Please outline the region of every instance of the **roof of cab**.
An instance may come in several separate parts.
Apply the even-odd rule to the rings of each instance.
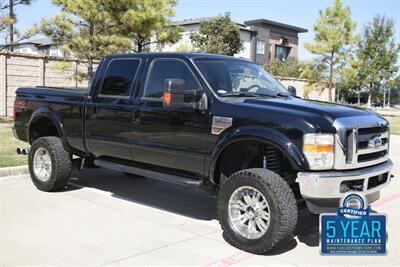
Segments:
[[[121,54],[117,54],[106,56],[108,58],[147,58],[168,57],[175,57],[180,58],[185,57],[190,58],[203,57],[214,58],[239,59],[243,59],[241,58],[236,58],[231,56],[216,54],[205,53],[195,52],[151,52],[147,53],[141,53]]]

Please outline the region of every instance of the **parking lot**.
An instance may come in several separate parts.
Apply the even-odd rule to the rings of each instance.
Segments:
[[[87,170],[81,173],[73,172],[70,186],[64,192],[50,193],[40,192],[33,186],[28,175],[0,178],[0,266],[33,265],[113,266],[146,265],[246,266],[251,265],[276,266],[344,265],[377,266],[399,265],[400,260],[399,250],[400,232],[400,136],[392,136],[391,157],[395,164],[394,177],[390,186],[382,190],[380,200],[373,204],[373,209],[380,213],[388,214],[388,255],[379,257],[365,256],[320,256],[318,244],[318,217],[311,215],[305,208],[301,211],[297,228],[294,236],[265,256],[252,255],[236,249],[225,242],[216,217],[215,199],[199,189],[185,187],[139,177],[132,177],[103,169]]]

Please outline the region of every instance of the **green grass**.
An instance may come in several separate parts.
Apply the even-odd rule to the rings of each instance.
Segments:
[[[386,119],[389,121],[390,125],[390,130],[391,134],[400,135],[400,117],[389,116],[385,116],[385,120]]]
[[[6,117],[0,117],[0,167],[18,166],[27,164],[27,156],[19,155],[16,152],[17,147],[27,147],[30,145],[26,143],[18,140],[14,136],[12,132],[13,121],[12,118]]]

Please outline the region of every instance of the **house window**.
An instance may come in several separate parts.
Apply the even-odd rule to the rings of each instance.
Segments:
[[[185,44],[191,44],[190,35],[192,34],[188,32],[184,33],[182,33],[181,36],[181,42]]]
[[[289,47],[282,46],[276,45],[275,52],[275,59],[278,59],[282,61],[287,61],[288,58],[290,53],[291,48]]]
[[[265,42],[261,40],[257,40],[256,49],[256,53],[262,55],[266,54],[265,53]]]
[[[50,56],[58,56],[58,47],[56,46],[51,46],[50,49]]]

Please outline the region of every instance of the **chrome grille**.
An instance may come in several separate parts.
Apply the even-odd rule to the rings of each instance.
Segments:
[[[337,130],[336,146],[335,151],[335,169],[345,169],[360,168],[377,164],[386,161],[388,158],[389,144],[389,128],[386,121],[380,117],[376,116],[362,116],[358,117],[354,117],[340,118],[334,121],[334,125]]]

